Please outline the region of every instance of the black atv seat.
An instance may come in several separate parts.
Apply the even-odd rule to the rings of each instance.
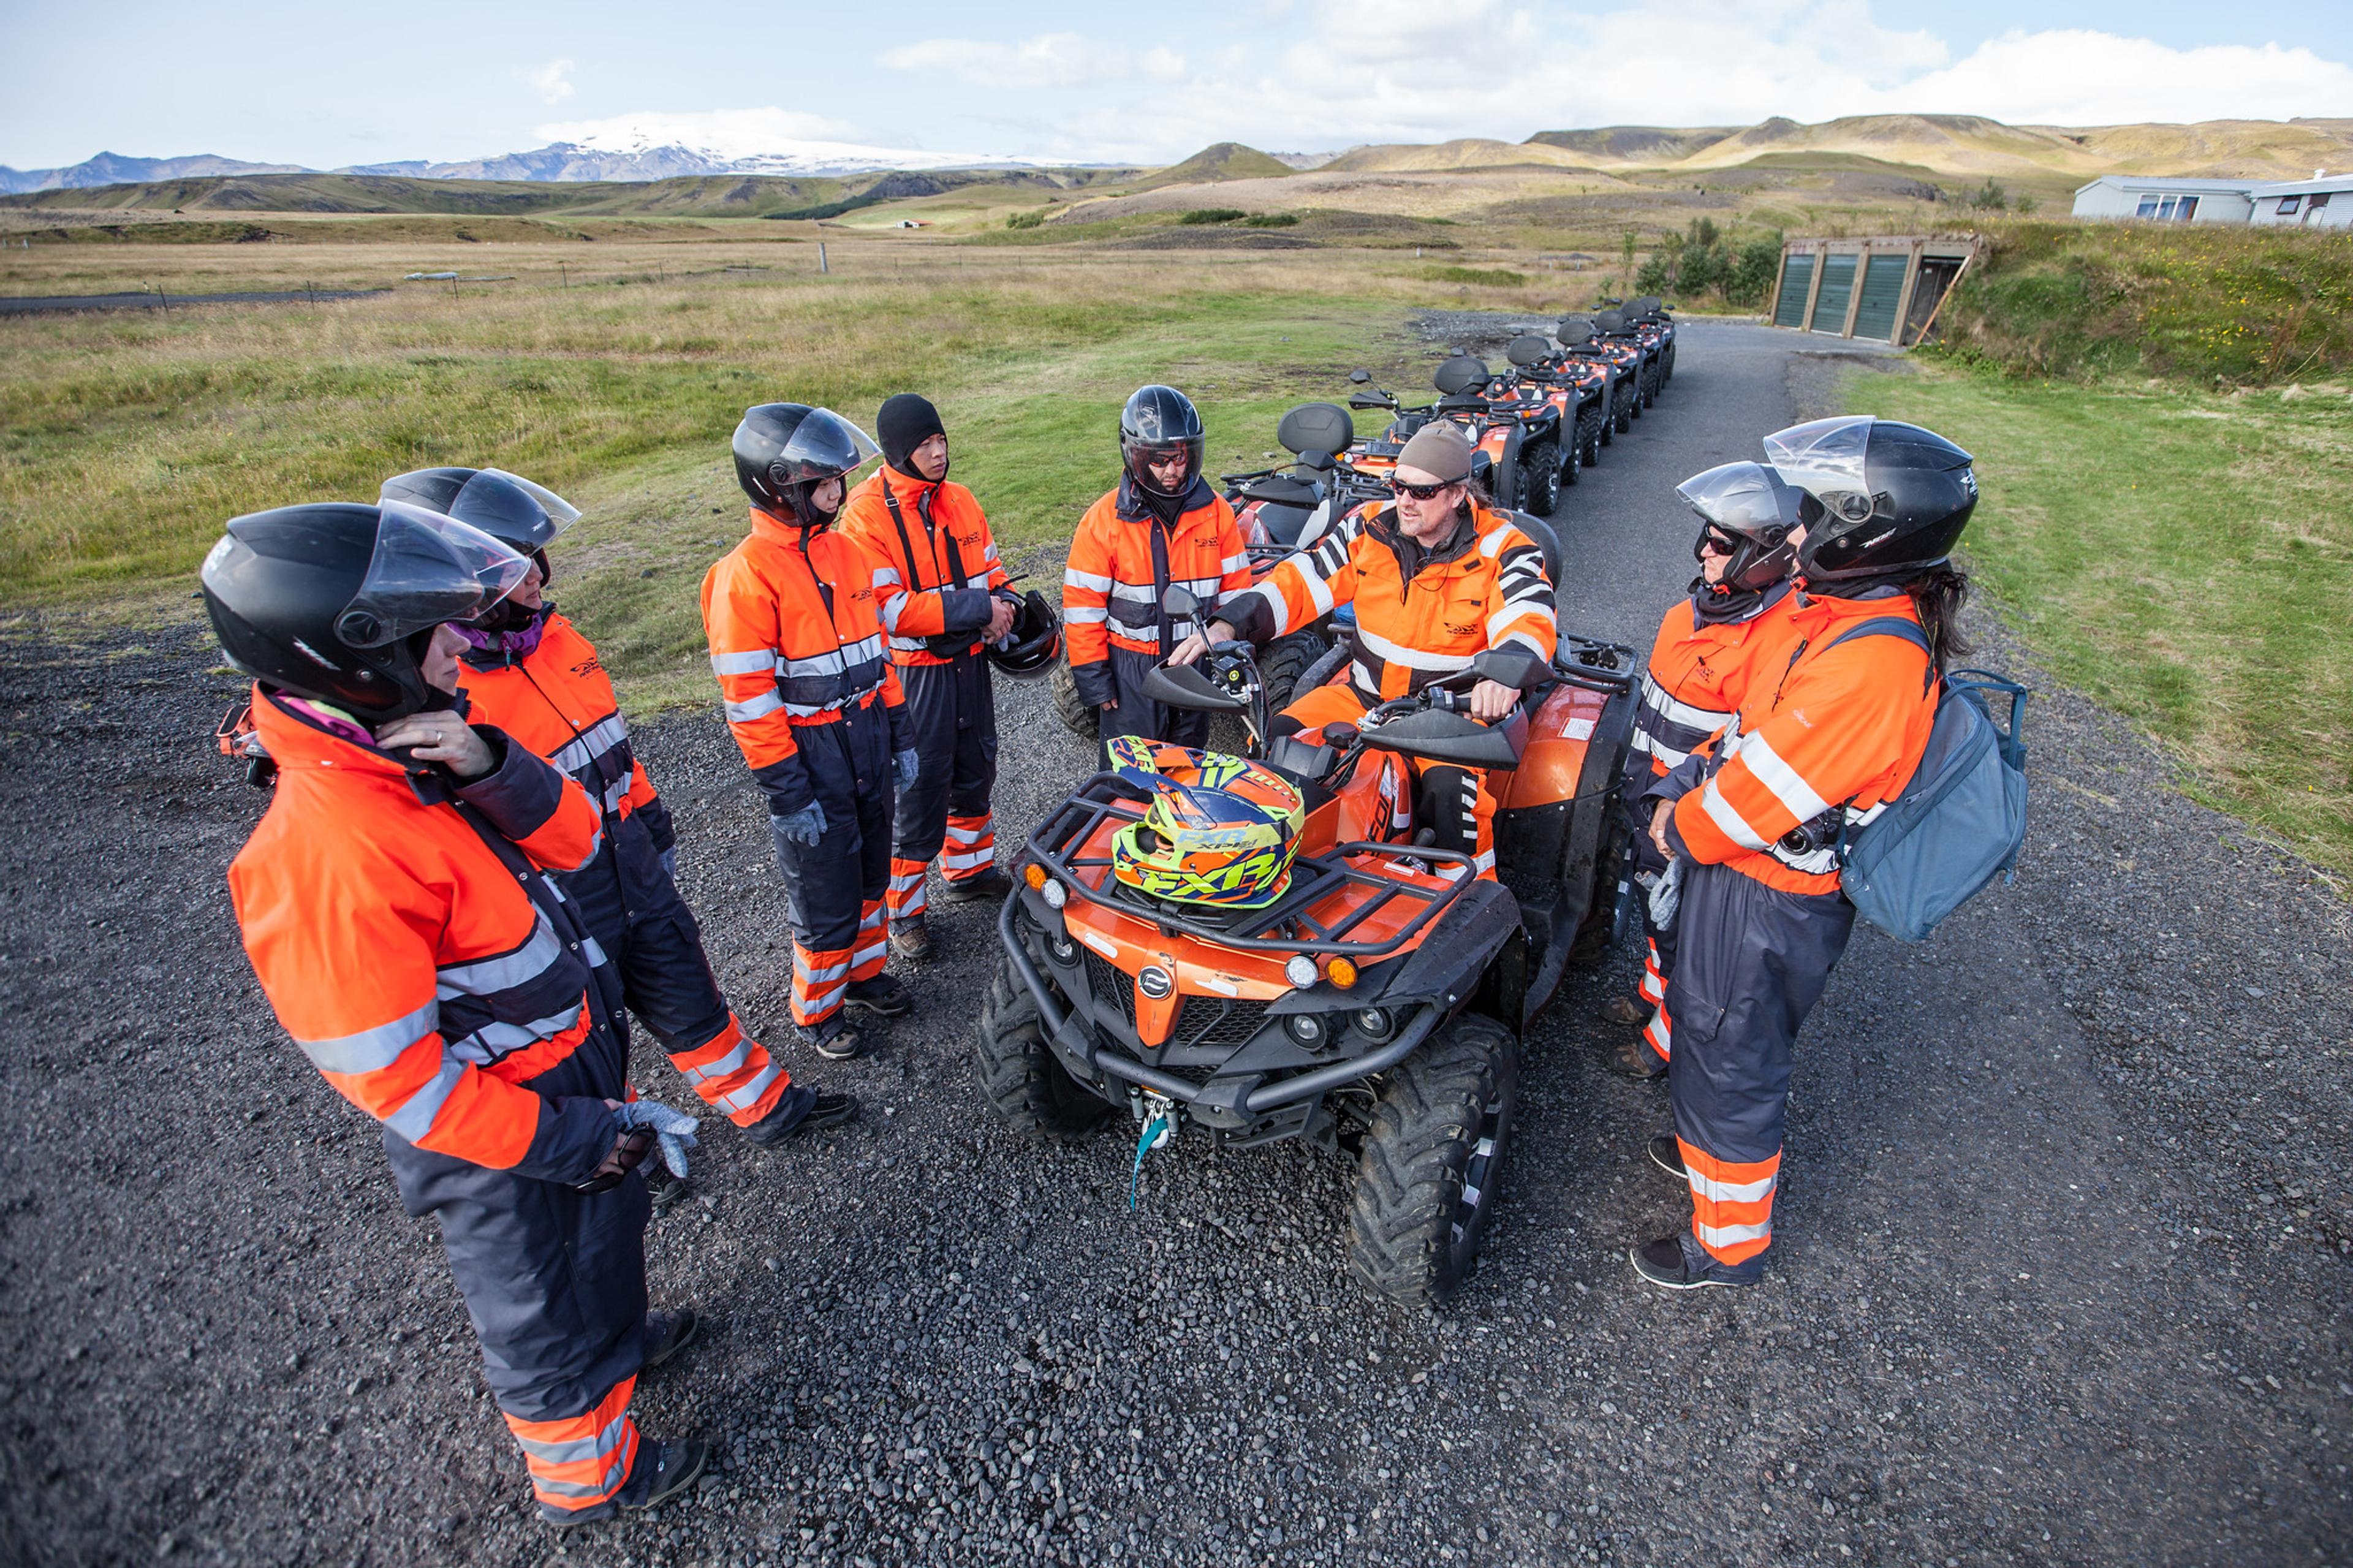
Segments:
[[[1279,444],[1296,456],[1314,450],[1328,454],[1344,451],[1356,441],[1354,422],[1347,409],[1330,402],[1311,402],[1295,406],[1282,416],[1276,432]]]
[[[1555,349],[1548,340],[1537,334],[1524,334],[1513,339],[1507,348],[1507,357],[1512,364],[1525,371],[1540,364],[1553,354]]]
[[[1451,398],[1471,392],[1491,379],[1491,373],[1483,362],[1469,355],[1458,355],[1442,363],[1433,376],[1433,384],[1437,390]]]

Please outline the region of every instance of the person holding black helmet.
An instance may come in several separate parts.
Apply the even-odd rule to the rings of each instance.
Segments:
[[[859,1053],[862,1039],[843,1016],[845,1006],[881,1016],[903,1015],[913,1005],[903,985],[884,972],[888,955],[883,899],[888,885],[893,795],[917,784],[921,766],[901,684],[886,655],[876,576],[882,567],[856,540],[835,529],[849,475],[879,454],[872,441],[838,413],[800,404],[775,403],[748,408],[732,438],[738,479],[752,502],[750,535],[708,571],[701,599],[712,660],[730,727],[765,798],[795,942],[791,1015],[820,1054],[838,1060]]]
[[[594,646],[544,597],[550,542],[581,515],[566,500],[532,481],[494,468],[438,468],[396,476],[381,486],[381,500],[410,501],[470,523],[528,558],[523,581],[477,622],[454,627],[467,646],[459,656],[459,679],[477,721],[491,723],[573,776],[603,814],[603,843],[587,865],[562,879],[563,889],[617,973],[625,1005],[648,1026],[700,1097],[764,1147],[798,1132],[851,1120],[858,1110],[854,1098],[796,1084],[759,1041],[746,1035],[715,980],[694,918],[673,882],[675,833],[669,810],[637,760],[610,682]]]
[[[1858,416],[1813,421],[1765,437],[1767,460],[1780,480],[1799,492],[1795,567],[1802,597],[1789,611],[1790,651],[1751,677],[1740,709],[1710,755],[1691,757],[1648,788],[1654,848],[1682,867],[1676,954],[1665,1000],[1674,1028],[1670,1082],[1676,1133],[1651,1140],[1651,1158],[1688,1184],[1694,1208],[1690,1228],[1632,1249],[1629,1259],[1646,1280],[1671,1289],[1754,1284],[1770,1243],[1795,1037],[1845,947],[1856,911],[1841,895],[1838,845],[1845,829],[1870,821],[1901,794],[1919,764],[1934,721],[1939,678],[1964,646],[1956,623],[1968,582],[1948,559],[1978,501],[1970,454],[1919,426]]]
[[[949,448],[944,425],[928,399],[904,393],[884,401],[876,420],[884,465],[849,493],[839,525],[881,563],[874,575],[892,665],[903,689],[920,764],[915,784],[897,799],[886,910],[890,944],[902,957],[923,961],[934,953],[926,921],[928,868],[941,859],[945,898],[952,902],[1004,898],[1011,883],[995,866],[992,803],[997,750],[993,690],[984,647],[1007,638],[1019,608],[980,503],[967,487],[948,481]]]
[[[480,616],[520,583],[529,563],[496,541],[446,516],[396,501],[289,506],[232,520],[199,574],[206,608],[229,662],[254,679],[251,720],[278,772],[269,808],[228,869],[228,886],[248,957],[279,1019],[332,1087],[375,1120],[406,1212],[433,1215],[482,1350],[482,1373],[524,1456],[543,1518],[562,1528],[656,1504],[694,1481],[707,1458],[703,1442],[644,1438],[628,1413],[637,1378],[683,1344],[691,1317],[648,1311],[642,1247],[650,1202],[638,1171],[649,1127],[691,1142],[694,1120],[635,1099],[607,967],[550,876],[575,873],[598,852],[601,816],[575,782],[493,727],[469,724],[455,673],[462,642],[448,623]]]
[[[1064,580],[1062,616],[1071,674],[1082,701],[1100,709],[1102,742],[1127,733],[1198,747],[1207,740],[1208,714],[1165,708],[1141,694],[1141,681],[1165,656],[1200,629],[1196,618],[1171,616],[1164,601],[1170,586],[1184,586],[1210,612],[1250,586],[1248,553],[1231,507],[1203,479],[1204,428],[1195,405],[1171,386],[1142,386],[1126,401],[1119,426],[1124,470],[1119,485],[1084,513],[1074,534]]]
[[[1639,887],[1646,891],[1668,868],[1648,833],[1650,808],[1640,804],[1644,790],[1707,744],[1737,711],[1757,670],[1777,671],[1788,645],[1787,611],[1796,603],[1790,577],[1799,495],[1764,465],[1745,461],[1721,465],[1683,481],[1677,489],[1702,520],[1694,551],[1701,574],[1662,620],[1640,692],[1620,797],[1631,817],[1630,840]],[[1645,1024],[1641,1036],[1614,1047],[1604,1060],[1615,1073],[1648,1080],[1666,1076],[1672,1046],[1664,988],[1673,965],[1674,927],[1659,925],[1645,897],[1641,902],[1648,952],[1638,1003],[1618,997],[1606,1011],[1617,1022]]]

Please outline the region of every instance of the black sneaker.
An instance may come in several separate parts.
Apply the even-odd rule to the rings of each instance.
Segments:
[[[840,1125],[858,1119],[860,1104],[853,1095],[815,1089],[797,1084],[789,1089],[768,1116],[743,1131],[745,1137],[760,1147],[774,1147],[799,1133]]]
[[[1648,1142],[1647,1151],[1652,1163],[1677,1180],[1679,1184],[1688,1184],[1688,1171],[1681,1154],[1679,1141],[1671,1134],[1654,1135]]]
[[[644,1325],[642,1370],[650,1371],[670,1361],[694,1341],[699,1331],[700,1320],[692,1309],[681,1309],[673,1311],[649,1310]]]
[[[561,1510],[541,1502],[539,1510],[543,1521],[559,1531],[613,1519],[622,1511],[635,1512],[653,1508],[685,1489],[700,1478],[708,1463],[709,1447],[702,1438],[687,1438],[661,1443],[641,1434],[630,1475],[618,1494],[593,1507],[581,1510]]]
[[[913,1006],[912,995],[904,985],[894,976],[883,973],[866,980],[849,982],[844,998],[844,1005],[886,1017],[902,1016],[912,1011]]]
[[[1012,882],[1006,873],[993,866],[972,878],[944,879],[942,895],[948,902],[958,903],[986,900],[1002,900],[1012,891]]]
[[[902,959],[919,963],[932,959],[936,952],[923,918],[918,916],[908,920],[890,921],[888,931],[888,943],[892,952]]]
[[[1636,1272],[1646,1280],[1669,1289],[1686,1290],[1715,1286],[1739,1287],[1755,1285],[1761,1279],[1764,1265],[1761,1254],[1736,1266],[1721,1263],[1707,1253],[1687,1229],[1629,1250],[1629,1258]]]

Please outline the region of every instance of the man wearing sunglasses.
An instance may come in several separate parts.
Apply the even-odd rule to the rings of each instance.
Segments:
[[[1799,493],[1764,464],[1746,461],[1720,465],[1685,480],[1677,489],[1703,524],[1694,550],[1700,573],[1662,618],[1641,689],[1621,798],[1630,817],[1637,873],[1653,878],[1668,868],[1648,830],[1651,807],[1639,803],[1645,791],[1722,731],[1758,676],[1769,679],[1786,666],[1796,639],[1788,614],[1796,600],[1790,574],[1797,548]],[[1614,1022],[1645,1024],[1641,1037],[1620,1043],[1604,1060],[1622,1076],[1651,1080],[1665,1077],[1672,1045],[1665,996],[1675,957],[1674,932],[1651,922],[1647,900],[1641,904],[1649,950],[1638,1000],[1616,997],[1603,1010]]]
[[[1471,475],[1473,448],[1459,427],[1442,420],[1425,426],[1407,442],[1394,471],[1393,502],[1362,507],[1233,601],[1208,628],[1177,647],[1169,662],[1189,665],[1214,641],[1242,637],[1261,646],[1353,602],[1356,615],[1345,678],[1306,693],[1276,718],[1273,732],[1319,741],[1327,726],[1357,723],[1370,708],[1466,669],[1479,652],[1517,641],[1551,662],[1558,641],[1554,595],[1539,546],[1487,500]],[[1480,877],[1493,878],[1493,799],[1481,771],[1419,763],[1417,817],[1433,846],[1473,855]],[[1469,694],[1472,716],[1489,723],[1504,717],[1523,693],[1493,681],[1480,680]]]

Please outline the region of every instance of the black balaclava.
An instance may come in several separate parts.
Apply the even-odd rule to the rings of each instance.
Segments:
[[[925,478],[913,466],[912,456],[914,450],[932,437],[944,435],[944,426],[934,405],[921,395],[902,393],[887,399],[881,405],[876,421],[877,437],[886,463],[900,473],[922,481]]]

